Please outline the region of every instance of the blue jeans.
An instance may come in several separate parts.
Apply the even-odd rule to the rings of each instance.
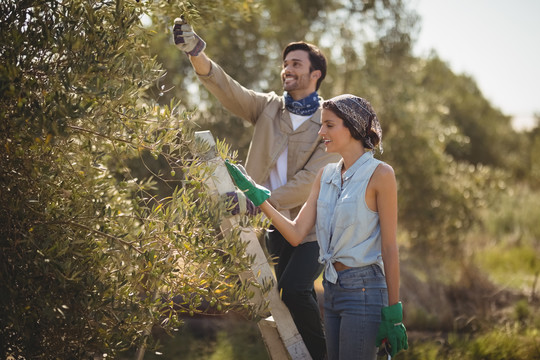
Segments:
[[[370,265],[364,267],[347,269],[338,272],[338,280],[335,285],[323,279],[324,291],[324,315],[328,360],[375,360],[377,351],[376,344],[376,337],[381,320],[381,308],[388,305],[388,296],[385,277],[379,265]]]
[[[266,233],[266,247],[272,257],[277,257],[275,269],[278,286],[283,301],[288,308],[299,332],[313,360],[319,360],[326,359],[326,351],[324,331],[316,293],[314,289],[314,282],[322,271],[323,265],[318,262],[319,246],[317,242],[308,242],[295,247],[289,244],[275,228],[271,227],[272,231]]]

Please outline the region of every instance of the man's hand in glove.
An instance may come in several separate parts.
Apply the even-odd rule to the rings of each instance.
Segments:
[[[376,339],[376,346],[378,347],[383,344],[383,340],[387,340],[390,346],[390,354],[393,358],[399,351],[408,349],[408,346],[406,329],[402,322],[403,320],[402,304],[399,302],[395,304],[381,309],[382,320],[378,332]]]
[[[259,206],[266,200],[270,197],[271,193],[268,189],[255,183],[249,176],[245,170],[241,165],[236,165],[232,164],[227,160],[225,163],[228,171],[237,187],[244,192],[248,199],[252,201],[255,206]]]
[[[175,45],[176,43],[177,48],[183,51],[187,54],[192,56],[196,56],[200,54],[206,47],[206,43],[195,33],[190,25],[182,18],[176,18],[174,22],[174,26],[173,30]]]

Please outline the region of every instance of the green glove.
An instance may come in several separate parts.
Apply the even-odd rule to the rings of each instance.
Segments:
[[[408,349],[408,346],[406,329],[402,322],[403,318],[402,303],[398,301],[398,303],[381,309],[382,320],[378,332],[376,339],[376,346],[379,347],[383,342],[386,339],[390,345],[390,354],[393,358],[399,351]]]
[[[228,171],[237,187],[244,192],[247,197],[252,201],[254,205],[259,206],[267,199],[270,197],[271,193],[268,189],[255,183],[249,176],[245,170],[241,165],[233,165],[227,159],[225,163]]]

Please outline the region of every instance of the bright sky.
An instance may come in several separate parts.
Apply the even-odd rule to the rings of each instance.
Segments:
[[[516,129],[531,128],[534,123],[533,113],[540,113],[540,0],[412,0],[410,4],[414,7],[421,17],[421,29],[415,49],[416,55],[427,56],[433,48],[441,59],[446,62],[455,73],[469,75],[474,78],[483,94],[493,105],[505,114],[513,117],[513,123]]]

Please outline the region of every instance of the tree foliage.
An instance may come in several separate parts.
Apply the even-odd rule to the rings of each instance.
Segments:
[[[28,358],[81,358],[96,353],[112,357],[126,349],[143,346],[153,325],[172,331],[180,322],[179,315],[237,310],[252,317],[258,309],[249,303],[252,281],[238,281],[238,275],[248,269],[253,259],[245,253],[246,244],[237,241],[240,229],[222,235],[219,227],[227,206],[206,190],[204,180],[212,175],[212,168],[199,157],[208,148],[194,139],[192,113],[175,101],[159,105],[159,81],[164,72],[148,49],[154,32],[141,25],[140,17],[156,4],[131,1],[36,1],[1,1],[0,27],[3,38],[0,49],[0,219],[0,355]],[[228,148],[221,146],[221,156],[228,156]],[[157,191],[157,180],[166,191]]]
[[[395,168],[399,186],[399,206],[400,228],[407,232],[410,242],[409,247],[413,254],[423,254],[430,251],[429,261],[451,260],[460,254],[464,237],[473,224],[478,222],[477,208],[488,205],[488,194],[495,189],[500,175],[488,167],[456,157],[448,150],[450,146],[465,147],[469,144],[469,139],[459,125],[449,118],[444,93],[435,91],[425,84],[427,78],[433,76],[428,61],[387,50],[379,44],[366,45],[366,64],[358,73],[360,88],[364,88],[365,96],[371,99],[382,122],[384,151],[382,157]],[[449,75],[445,81],[451,85],[455,80]]]

